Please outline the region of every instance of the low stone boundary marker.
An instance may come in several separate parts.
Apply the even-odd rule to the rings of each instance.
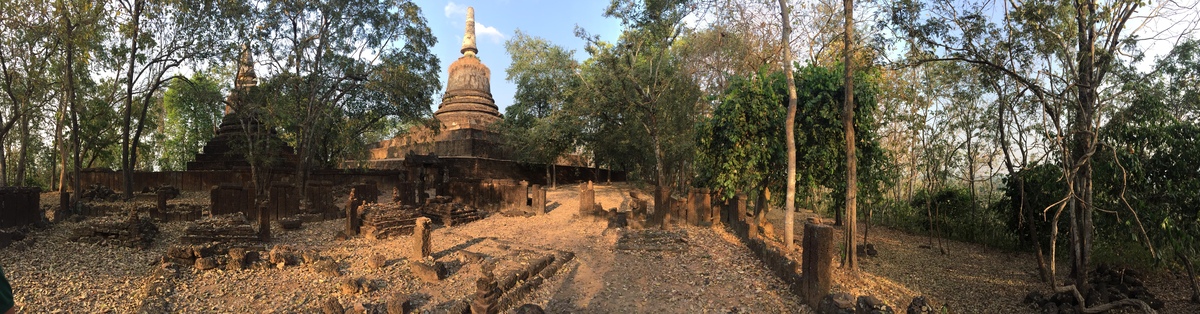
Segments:
[[[580,184],[579,201],[579,216],[583,217],[590,216],[597,214],[595,211],[595,192],[593,184],[590,181],[586,184]]]
[[[815,309],[822,298],[829,294],[832,282],[833,246],[834,234],[831,226],[821,224],[805,223],[804,234],[802,241],[803,253],[799,263],[791,258],[777,247],[765,241],[760,237],[752,237],[750,230],[757,227],[750,222],[751,217],[746,215],[746,194],[739,193],[732,203],[723,207],[722,217],[728,217],[726,227],[758,257],[772,273],[790,286],[792,292],[801,297],[806,304]]]

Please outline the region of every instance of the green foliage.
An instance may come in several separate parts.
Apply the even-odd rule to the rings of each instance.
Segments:
[[[274,74],[263,85],[262,90],[273,94],[266,97],[264,112],[274,119],[269,125],[282,127],[281,137],[297,149],[302,168],[332,168],[344,159],[359,159],[365,156],[366,134],[373,134],[394,124],[418,120],[429,116],[434,94],[440,88],[438,58],[429,50],[436,42],[418,6],[410,1],[366,0],[326,0],[322,1],[265,1],[252,3],[249,9],[257,20],[251,37],[258,40],[254,46],[269,57],[261,59]]]
[[[517,29],[515,36],[504,44],[513,61],[506,71],[508,80],[518,85],[513,104],[506,109],[504,122],[498,126],[514,159],[530,162],[549,164],[573,146],[579,132],[579,121],[572,112],[565,111],[580,83],[580,78],[577,74],[578,64],[572,57],[573,51],[554,45],[542,38],[530,36]]]
[[[760,70],[755,77],[732,77],[728,88],[718,101],[712,116],[697,125],[697,149],[698,185],[713,187],[729,198],[738,190],[755,190],[764,186],[776,191],[782,191],[785,184],[786,152],[782,137],[786,110],[784,79],[782,73]],[[844,131],[841,122],[843,88],[842,67],[809,65],[794,71],[798,98],[796,119],[797,187],[809,187],[808,193],[818,193],[816,187],[827,187],[832,195],[843,195],[846,184],[845,173]],[[873,112],[877,109],[877,72],[873,70],[855,72],[855,123],[859,162],[860,198],[880,198],[887,174],[881,166],[887,160],[878,142]],[[845,198],[833,198],[833,208],[841,208]],[[808,197],[802,188],[797,199]]]
[[[999,248],[1011,249],[1016,247],[1017,243],[1016,234],[1006,229],[998,209],[994,210],[975,210],[970,193],[965,187],[955,186],[949,186],[930,194],[923,190],[916,193],[908,205],[910,210],[917,212],[911,217],[919,217],[920,232],[928,234],[930,226],[929,216],[933,216],[935,232],[942,237],[949,239],[983,244]]]
[[[1005,225],[1009,231],[1019,235],[1018,242],[1019,247],[1030,250],[1034,248],[1029,238],[1030,227],[1036,227],[1041,236],[1045,236],[1050,231],[1050,222],[1056,212],[1065,192],[1065,184],[1063,184],[1061,167],[1053,164],[1034,165],[1004,178],[1004,184],[1001,188],[1003,195],[1001,199],[993,205],[1005,218]],[[1019,178],[1024,180],[1023,199]],[[1049,237],[1044,237],[1042,245],[1047,245]],[[1032,220],[1028,219],[1030,213],[1036,217]]]
[[[614,1],[605,15],[621,19],[626,28],[617,44],[607,43],[577,30],[577,34],[590,42],[586,49],[591,57],[583,63],[580,74],[583,87],[573,103],[584,121],[582,138],[598,164],[611,165],[618,169],[630,170],[634,179],[648,179],[661,187],[677,186],[681,177],[690,177],[689,165],[694,155],[694,128],[699,110],[700,90],[687,72],[675,46],[675,40],[684,26],[682,19],[690,8],[685,1],[646,0],[642,1]]]
[[[195,156],[213,135],[222,115],[223,104],[221,90],[218,82],[204,73],[196,73],[188,80],[176,80],[171,83],[164,95],[163,102],[165,113],[164,133],[166,138],[162,148],[162,154],[157,161],[159,168],[163,170],[185,170],[187,162],[194,160]]]
[[[711,118],[702,120],[697,126],[697,163],[698,173],[697,184],[714,188],[726,198],[732,197],[737,191],[755,188],[770,184],[777,185],[785,179],[779,169],[780,164],[786,166],[786,152],[783,141],[779,137],[786,115],[785,93],[784,76],[780,71],[768,72],[764,67],[753,77],[734,77],[730,79],[728,88],[718,101]]]
[[[1189,41],[1178,46],[1165,58],[1159,62],[1157,74],[1151,80],[1135,79],[1127,81],[1126,88],[1133,94],[1129,106],[1117,112],[1102,130],[1103,151],[1097,152],[1096,162],[1097,200],[1103,207],[1121,213],[1114,216],[1105,216],[1097,220],[1098,229],[1108,230],[1117,235],[1113,241],[1142,242],[1140,228],[1144,228],[1160,255],[1154,258],[1171,258],[1186,256],[1194,259],[1200,251],[1200,193],[1200,156],[1200,122],[1196,121],[1200,114],[1197,95],[1200,95],[1197,76],[1200,72],[1200,42]],[[1140,226],[1130,211],[1138,213]]]

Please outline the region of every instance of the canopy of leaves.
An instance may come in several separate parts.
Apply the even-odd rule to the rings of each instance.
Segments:
[[[581,81],[577,72],[579,67],[576,61],[571,58],[573,52],[538,37],[533,37],[517,29],[515,36],[504,43],[513,63],[506,69],[507,79],[517,85],[514,103],[506,108],[505,118],[500,127],[506,143],[515,159],[546,164],[553,163],[556,158],[572,147],[579,131],[580,120],[572,113],[565,111]]]
[[[765,187],[780,191],[785,182],[786,153],[782,136],[786,109],[783,73],[760,71],[756,77],[749,78],[735,77],[714,110],[713,116],[699,123],[697,139],[699,178],[698,184],[713,187],[729,198],[740,189]],[[798,186],[831,188],[834,195],[844,194],[846,182],[844,139],[841,119],[843,91],[842,66],[827,67],[809,64],[794,71],[798,98],[796,121],[797,175]],[[855,72],[855,126],[860,168],[859,177],[863,197],[880,197],[885,177],[881,165],[887,162],[879,143],[873,113],[876,109],[877,70]]]
[[[196,73],[188,81],[180,80],[172,81],[164,95],[163,102],[165,113],[164,133],[166,138],[162,148],[161,155],[157,161],[159,168],[163,170],[185,170],[187,162],[194,160],[194,157],[213,135],[222,116],[223,98],[218,81],[214,80],[204,73]]]

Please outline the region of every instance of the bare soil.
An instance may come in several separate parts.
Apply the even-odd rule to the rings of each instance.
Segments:
[[[307,265],[232,271],[220,269],[201,271],[191,267],[163,268],[160,260],[167,248],[183,234],[184,222],[160,223],[161,236],[147,251],[67,241],[71,229],[88,222],[61,222],[31,233],[27,239],[3,250],[0,263],[13,286],[19,313],[136,313],[147,294],[163,294],[167,312],[192,313],[266,312],[293,313],[319,312],[318,303],[328,297],[336,297],[343,306],[381,313],[386,300],[396,293],[409,294],[422,311],[443,310],[475,291],[475,280],[483,275],[478,263],[462,263],[462,252],[479,253],[497,262],[496,274],[510,271],[551,252],[572,251],[576,257],[522,302],[538,304],[553,313],[728,313],[802,313],[807,311],[778,279],[770,274],[750,252],[722,229],[685,227],[669,231],[634,231],[608,228],[608,220],[578,216],[577,186],[565,186],[548,192],[549,214],[530,217],[493,216],[461,226],[438,227],[432,232],[433,258],[447,265],[451,275],[437,283],[426,283],[410,273],[405,253],[411,245],[411,237],[382,240],[355,239],[335,240],[344,225],[341,220],[305,224],[299,231],[274,231],[275,239],[259,249],[281,244],[318,253],[337,262],[341,276],[325,277]],[[621,185],[597,186],[597,201],[613,208],[630,187]],[[346,278],[362,278],[369,288],[367,292],[347,294],[340,292],[338,282]],[[388,260],[383,268],[372,268],[367,260],[378,253]],[[618,249],[618,242],[635,244]],[[43,198],[57,203],[56,196]]]
[[[396,293],[410,295],[421,310],[436,312],[475,292],[475,280],[483,275],[479,262],[464,262],[467,252],[480,254],[498,263],[496,273],[511,271],[553,252],[574,252],[575,258],[521,302],[538,304],[551,313],[803,313],[811,312],[732,235],[721,228],[681,227],[668,230],[629,230],[609,227],[608,220],[578,216],[578,187],[570,184],[548,192],[549,214],[530,217],[509,217],[498,215],[460,226],[438,227],[432,233],[434,258],[449,266],[448,278],[429,284],[411,274],[405,254],[412,244],[411,236],[385,240],[335,239],[345,225],[341,219],[307,224],[297,231],[272,230],[276,238],[259,250],[282,244],[314,252],[335,261],[341,275],[332,278],[304,265],[261,269],[200,271],[191,267],[163,268],[160,260],[167,248],[183,234],[184,222],[159,223],[160,237],[146,250],[67,241],[72,229],[88,222],[61,221],[29,233],[28,238],[0,251],[0,263],[13,286],[19,313],[135,313],[147,295],[158,294],[165,299],[164,311],[182,313],[212,312],[319,313],[318,303],[332,296],[345,306],[379,314],[388,298]],[[1029,253],[1003,251],[955,241],[946,241],[947,253],[928,246],[929,238],[872,226],[870,240],[880,252],[877,257],[862,257],[860,272],[836,270],[833,290],[878,297],[901,312],[914,296],[927,296],[937,309],[952,313],[1025,313],[1037,311],[1020,302],[1029,290],[1049,291],[1049,285],[1038,281],[1034,257]],[[1149,272],[1146,285],[1167,304],[1162,313],[1200,313],[1200,306],[1187,301],[1190,292],[1183,275],[1168,271]],[[607,208],[619,207],[631,186],[621,184],[596,187],[596,200]],[[366,292],[346,294],[339,290],[338,282],[347,278],[362,278],[368,287]],[[782,211],[767,214],[777,233],[783,233]],[[57,203],[56,193],[45,193],[42,201],[45,208]],[[380,254],[387,260],[384,267],[372,267],[369,258]],[[797,218],[796,242],[801,241],[804,213]],[[184,202],[203,202],[202,195],[185,194]],[[799,247],[790,253],[799,261]]]

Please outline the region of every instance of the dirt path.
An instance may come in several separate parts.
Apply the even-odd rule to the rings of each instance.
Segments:
[[[684,227],[673,232],[657,232],[666,237],[683,234],[684,244],[665,248],[650,243],[642,249],[617,249],[617,243],[624,233],[629,238],[635,238],[642,233],[607,228],[607,221],[591,218],[577,218],[577,186],[564,186],[549,192],[547,198],[553,209],[547,215],[531,217],[494,217],[464,226],[436,231],[468,237],[489,236],[520,243],[575,252],[577,258],[532,297],[551,313],[718,313],[737,312],[760,313],[803,313],[797,298],[735,239],[721,229]],[[609,209],[620,205],[622,192],[629,189],[623,185],[596,187],[596,200]]]

